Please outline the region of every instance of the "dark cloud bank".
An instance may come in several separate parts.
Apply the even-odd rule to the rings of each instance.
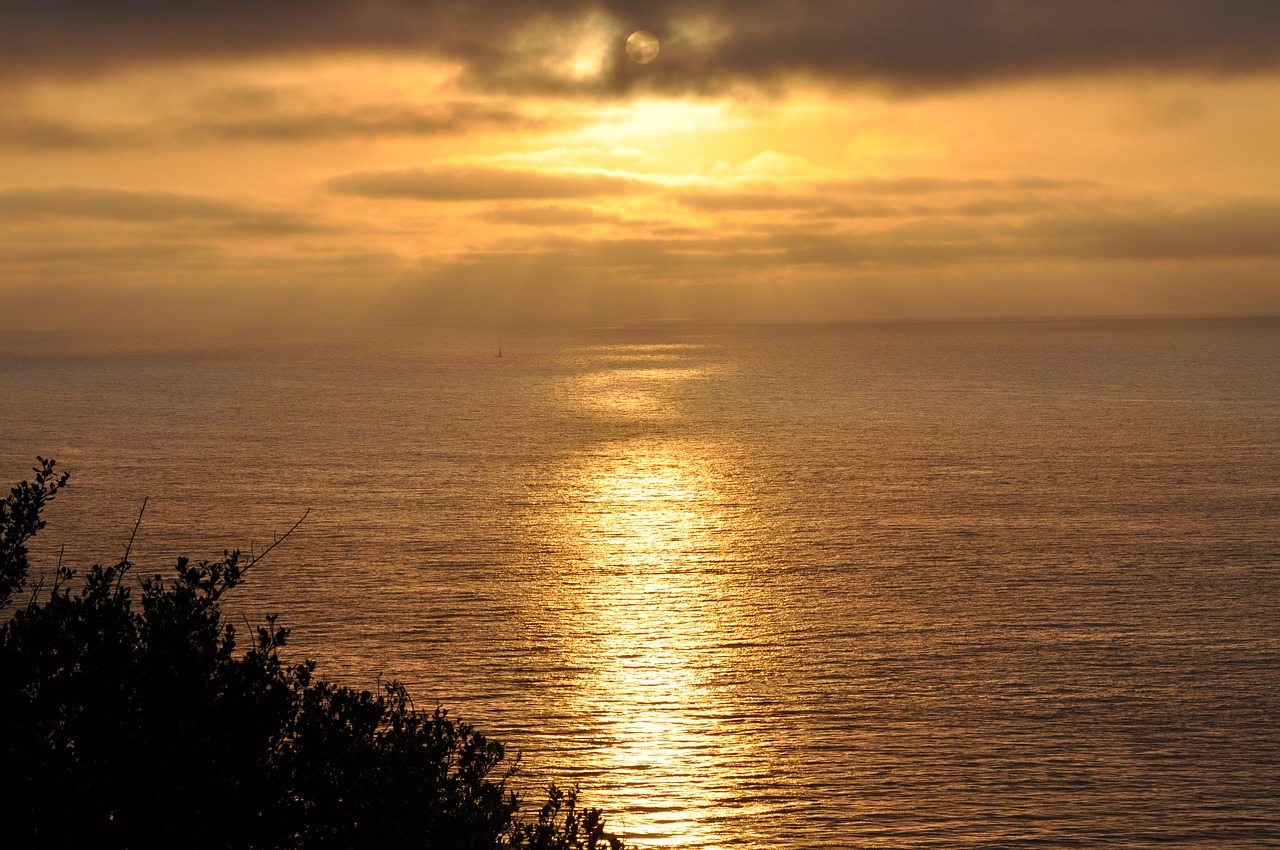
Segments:
[[[534,24],[552,29],[597,9],[617,22],[620,39],[633,28],[644,27],[664,38],[662,61],[640,68],[616,57],[601,80],[581,86],[622,90],[636,83],[673,89],[710,87],[740,79],[769,81],[788,73],[877,83],[904,90],[952,87],[1020,77],[1131,70],[1236,73],[1280,69],[1280,4],[1272,0],[1080,0],[1066,4],[1019,0],[813,0],[806,2],[739,0],[735,2],[488,0],[466,3],[399,0],[228,0],[215,4],[194,0],[103,2],[97,0],[12,0],[0,8],[0,74],[11,81],[51,74],[84,73],[136,62],[203,56],[250,56],[290,51],[381,49],[413,50],[462,61],[476,80],[500,87],[568,86],[544,77],[514,47],[510,36]],[[689,20],[703,20],[699,38],[687,37]]]

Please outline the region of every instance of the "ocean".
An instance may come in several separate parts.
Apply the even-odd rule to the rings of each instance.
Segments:
[[[289,655],[316,659],[320,675],[364,689],[396,677],[424,709],[440,705],[521,753],[517,783],[536,801],[543,783],[577,784],[632,848],[1280,847],[1280,320],[1255,320],[735,326],[662,323],[508,329],[399,328],[232,337],[23,334],[0,340],[0,470],[8,484],[24,478],[39,453],[74,471],[34,551],[40,564],[118,561],[147,498],[132,557],[148,572],[167,570],[178,554],[211,560],[230,547],[259,552],[309,510],[306,521],[233,591],[227,616],[253,625],[272,612],[293,631]]]

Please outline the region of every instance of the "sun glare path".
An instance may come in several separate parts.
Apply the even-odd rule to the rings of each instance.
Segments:
[[[740,634],[749,618],[737,576],[743,526],[726,474],[729,462],[713,441],[663,436],[661,426],[579,457],[567,475],[568,503],[558,533],[561,546],[572,551],[579,577],[566,581],[564,592],[575,594],[575,623],[565,625],[583,662],[592,672],[576,695],[588,716],[598,717],[604,745],[593,755],[598,769],[609,777],[608,790],[598,788],[592,802],[625,813],[619,823],[629,840],[647,848],[686,844],[716,847],[726,838],[715,831],[727,811],[741,805],[734,778],[726,773],[720,719],[737,713],[733,688],[723,686],[729,655],[726,637]],[[657,424],[678,414],[680,388],[701,374],[677,365],[637,361],[631,367],[601,370],[580,381],[572,393],[583,411],[605,419]]]
[[[672,810],[671,785],[697,788],[699,779],[715,772],[707,766],[707,732],[697,718],[710,683],[706,656],[716,642],[725,588],[717,564],[730,556],[718,539],[723,520],[714,507],[716,496],[705,457],[673,454],[671,446],[640,439],[615,456],[582,468],[580,512],[573,520],[584,560],[607,582],[581,600],[585,621],[594,625],[596,633],[582,643],[589,662],[597,674],[585,697],[608,730],[613,744],[604,752],[604,768],[623,780],[625,810],[645,813],[648,824],[631,823],[632,830],[648,834],[651,845],[662,836],[688,838],[706,824],[697,809],[714,809],[719,801],[709,798],[692,801],[688,811]]]

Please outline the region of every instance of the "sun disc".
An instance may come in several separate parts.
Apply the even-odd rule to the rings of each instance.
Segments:
[[[641,30],[633,33],[627,38],[625,49],[628,57],[638,64],[647,64],[651,62],[657,57],[660,47],[658,39],[648,31]]]

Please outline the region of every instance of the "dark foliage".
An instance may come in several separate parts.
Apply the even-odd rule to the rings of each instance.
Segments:
[[[37,457],[39,465],[33,470],[36,474],[34,483],[24,481],[12,488],[10,495],[0,502],[0,610],[8,604],[13,594],[24,586],[28,571],[27,549],[26,544],[46,523],[40,518],[44,507],[67,482],[70,473],[55,474],[55,461]]]
[[[288,664],[278,655],[289,634],[270,617],[240,654],[235,628],[220,621],[219,597],[236,586],[252,564],[233,551],[210,563],[179,559],[174,575],[135,580],[128,554],[114,567],[92,566],[73,592],[74,572],[59,564],[47,598],[36,592],[0,629],[0,829],[6,847],[195,848],[519,848],[565,850],[622,845],[604,831],[599,810],[578,810],[576,792],[552,789],[533,822],[518,819],[519,801],[509,788],[503,747],[442,711],[418,712],[403,687],[393,682],[377,695],[332,684],[314,676],[314,663]],[[39,513],[68,479],[42,458],[33,482],[15,486],[0,508],[0,607],[23,587],[28,576],[26,542],[44,526]]]

